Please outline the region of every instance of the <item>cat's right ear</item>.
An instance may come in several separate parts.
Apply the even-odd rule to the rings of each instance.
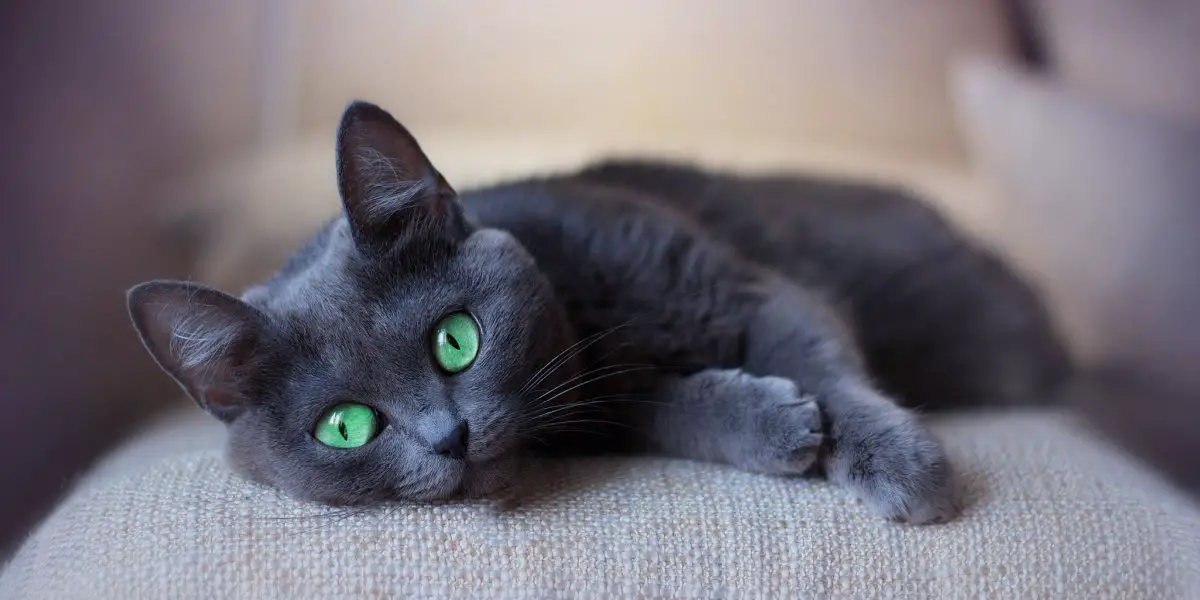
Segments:
[[[343,114],[337,134],[337,184],[354,239],[359,249],[370,250],[403,247],[414,241],[455,243],[465,238],[468,232],[466,222],[454,191],[425,155],[413,136],[385,110],[368,102],[356,101],[348,105]]]
[[[134,326],[146,348],[160,367],[167,373],[204,409],[222,421],[230,422],[247,407],[251,397],[247,379],[252,354],[259,341],[265,322],[260,312],[236,298],[202,285],[185,282],[159,280],[136,285],[127,294],[127,307]]]

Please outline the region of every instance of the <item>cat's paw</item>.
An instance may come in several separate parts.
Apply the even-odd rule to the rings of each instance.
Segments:
[[[827,459],[826,470],[830,479],[847,487],[875,513],[885,518],[916,524],[938,523],[950,520],[960,513],[959,497],[952,470],[943,446],[913,414],[896,406],[880,406],[874,414],[862,415],[848,422],[834,423],[832,428],[836,433],[833,450]]]
[[[824,439],[821,411],[813,396],[802,394],[792,380],[774,376],[758,377],[739,372],[736,376],[737,388],[742,397],[739,402],[749,418],[745,421],[746,429],[735,453],[734,463],[744,469],[774,475],[798,475],[809,471],[817,460]]]

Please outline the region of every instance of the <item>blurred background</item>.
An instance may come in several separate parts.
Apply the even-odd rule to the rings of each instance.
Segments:
[[[0,193],[1,282],[0,311],[0,548],[9,549],[88,465],[161,408],[187,402],[138,345],[124,311],[124,290],[142,280],[167,276],[205,281],[233,292],[271,270],[335,209],[331,136],[340,110],[351,97],[380,103],[410,127],[448,178],[459,188],[517,174],[566,168],[607,152],[665,155],[738,170],[800,170],[887,181],[917,189],[972,234],[1006,254],[1042,289],[1090,378],[1076,400],[1088,418],[1184,486],[1200,487],[1200,326],[1200,275],[1200,1],[1178,0],[515,0],[498,4],[450,0],[116,0],[107,2],[4,2],[0,19]]]

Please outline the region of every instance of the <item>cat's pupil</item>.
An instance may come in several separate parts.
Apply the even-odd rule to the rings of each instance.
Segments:
[[[447,334],[447,343],[457,350],[461,350],[459,343],[453,335]]]
[[[348,435],[346,426],[344,422],[339,422],[338,427],[339,434],[346,440],[348,441]]]

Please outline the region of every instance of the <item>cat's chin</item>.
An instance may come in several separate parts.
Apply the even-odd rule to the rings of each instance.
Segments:
[[[462,465],[451,473],[447,473],[442,481],[428,487],[417,494],[397,494],[393,497],[381,499],[385,502],[389,501],[412,502],[445,502],[491,500],[501,499],[510,495],[519,463],[518,452],[511,452],[483,461],[473,461]],[[366,500],[368,504],[377,502]]]
[[[490,499],[502,496],[506,496],[511,492],[516,476],[519,464],[519,457],[517,452],[511,452],[482,462],[469,463],[464,473],[460,490],[460,495],[465,499],[473,500]]]

